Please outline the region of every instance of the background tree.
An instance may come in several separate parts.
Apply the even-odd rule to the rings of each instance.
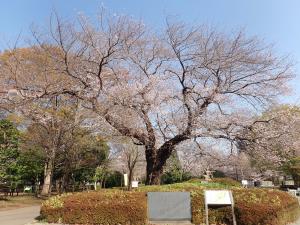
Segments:
[[[299,140],[300,128],[300,111],[299,107],[295,106],[282,105],[270,109],[262,114],[252,126],[246,127],[241,131],[239,146],[240,144],[240,152],[247,154],[250,159],[252,166],[262,173],[268,170],[275,171],[281,171],[283,165],[284,165],[294,158],[299,157],[299,148],[300,144]]]
[[[91,181],[95,172],[95,168],[100,165],[107,158],[108,152],[108,147],[105,142],[100,136],[93,134],[89,127],[84,127],[84,122],[87,118],[82,116],[77,108],[61,107],[58,109],[52,109],[44,110],[44,120],[37,120],[28,126],[24,142],[25,147],[43,149],[44,163],[44,178],[42,194],[46,195],[50,193],[53,180],[54,177],[57,182],[57,187],[59,192],[64,192],[69,185],[72,184],[74,190],[74,185],[81,182],[84,186],[86,182]]]
[[[22,139],[21,141],[20,152],[19,156],[17,160],[18,168],[18,172],[24,185],[33,186],[34,188],[33,190],[36,196],[38,196],[40,191],[39,188],[40,184],[43,180],[44,165],[45,157],[42,150],[40,149],[30,149],[22,148]]]
[[[11,121],[3,119],[4,120],[0,120],[0,182],[5,184],[9,186],[11,190],[15,189],[21,181],[21,177],[20,177],[18,165],[19,149],[19,140],[20,134],[15,125]]]
[[[167,184],[178,183],[186,181],[192,178],[192,174],[189,172],[184,170],[184,169],[178,156],[177,155],[177,151],[175,155],[174,152],[175,154],[175,150],[172,155],[168,160],[165,170],[162,176],[161,181],[163,184]]]
[[[293,180],[295,181],[295,185],[299,186],[300,182],[300,156],[293,158],[289,160],[285,163],[284,162],[283,168],[282,168],[284,172],[288,175],[292,176]]]
[[[55,170],[56,174],[56,178],[62,183],[60,185],[63,192],[66,190],[67,186],[81,184],[84,186],[88,183],[93,182],[96,176],[97,178],[97,168],[99,168],[106,165],[107,163],[109,151],[109,147],[104,139],[100,136],[92,133],[89,129],[85,128],[78,128],[72,132],[74,133],[69,133],[65,139],[65,148],[62,154],[59,155],[56,159],[56,166]]]
[[[131,190],[131,186],[132,182],[134,179],[136,167],[139,164],[144,161],[143,158],[142,149],[141,151],[140,147],[132,143],[127,143],[121,147],[121,159],[126,165],[126,169],[128,176],[128,190]]]
[[[95,173],[93,178],[95,183],[95,185],[94,189],[97,190],[97,183],[99,182],[100,189],[101,188],[105,186],[105,180],[107,177],[109,173],[109,171],[107,163],[103,163],[103,164],[99,166],[95,169]]]

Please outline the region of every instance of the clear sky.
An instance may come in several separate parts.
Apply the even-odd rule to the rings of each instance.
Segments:
[[[300,0],[146,0],[39,0],[0,0],[0,49],[4,49],[7,42],[13,42],[19,34],[26,36],[29,28],[32,23],[40,25],[48,24],[50,15],[54,8],[58,12],[60,16],[70,19],[75,18],[78,13],[81,12],[88,16],[93,17],[101,5],[105,7],[111,12],[126,14],[131,15],[138,19],[143,19],[145,23],[154,27],[158,27],[164,24],[166,16],[178,16],[180,19],[190,23],[207,24],[216,26],[222,31],[228,32],[242,28],[244,28],[249,35],[256,35],[269,43],[274,43],[278,53],[283,54],[290,54],[296,63],[296,72],[300,74]],[[290,83],[294,90],[291,96],[283,98],[283,102],[294,103],[300,104],[300,75]]]

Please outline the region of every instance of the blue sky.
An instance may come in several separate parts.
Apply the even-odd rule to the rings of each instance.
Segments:
[[[70,19],[75,18],[78,13],[82,12],[88,16],[93,17],[102,4],[112,12],[131,15],[138,19],[143,19],[145,23],[155,27],[159,27],[163,26],[166,16],[178,16],[180,19],[190,23],[207,24],[218,27],[221,31],[230,32],[242,28],[244,28],[249,35],[256,35],[269,43],[274,43],[276,51],[281,54],[290,54],[296,63],[296,72],[300,73],[300,0],[147,0],[61,0],[0,0],[0,49],[4,49],[7,42],[13,42],[20,32],[23,37],[28,35],[28,30],[31,24],[46,25],[49,21],[49,17],[54,8],[58,12],[60,16]],[[300,75],[290,83],[294,90],[291,96],[285,98],[281,101],[291,103],[300,103]]]

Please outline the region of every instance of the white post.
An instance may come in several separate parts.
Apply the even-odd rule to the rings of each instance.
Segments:
[[[230,192],[230,196],[232,204],[231,207],[232,205],[232,211],[233,221],[233,225],[237,225],[236,220],[234,209],[234,201],[233,196],[231,190]]]
[[[124,174],[124,186],[126,186],[127,188],[128,184],[128,174]]]
[[[208,206],[206,202],[205,203],[206,218],[206,225],[209,225],[209,221],[208,212]]]

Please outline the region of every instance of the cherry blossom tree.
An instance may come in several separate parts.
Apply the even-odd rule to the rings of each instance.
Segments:
[[[254,166],[255,167],[262,172],[269,170],[274,170],[272,171],[280,170],[283,165],[290,160],[300,155],[299,149],[300,145],[299,137],[300,131],[300,111],[299,107],[295,106],[282,105],[271,108],[262,114],[257,121],[261,121],[243,129],[238,137],[240,138],[239,147],[240,152],[248,155]]]
[[[96,22],[91,24],[87,18],[80,17],[76,25],[63,20],[56,16],[52,17],[49,32],[33,31],[34,40],[30,46],[31,51],[35,51],[37,55],[43,56],[42,71],[33,73],[33,71],[24,69],[26,61],[21,61],[11,52],[9,63],[4,63],[1,67],[1,76],[6,76],[9,83],[26,99],[25,93],[31,93],[31,97],[38,98],[60,94],[73,96],[80,100],[85,108],[92,110],[107,124],[121,135],[131,138],[136,144],[144,146],[146,161],[146,184],[158,184],[167,160],[178,145],[191,139],[222,139],[231,143],[240,127],[253,123],[250,117],[253,109],[257,110],[273,101],[287,90],[286,82],[293,76],[292,65],[287,57],[276,55],[272,48],[255,37],[248,37],[242,32],[231,34],[225,34],[203,26],[192,26],[179,22],[167,21],[165,29],[157,32],[148,28],[141,22],[126,16],[111,16],[101,11]],[[29,77],[26,83],[21,84],[20,79]],[[41,79],[48,81],[43,85],[38,84]],[[48,79],[53,76],[57,79]]]

